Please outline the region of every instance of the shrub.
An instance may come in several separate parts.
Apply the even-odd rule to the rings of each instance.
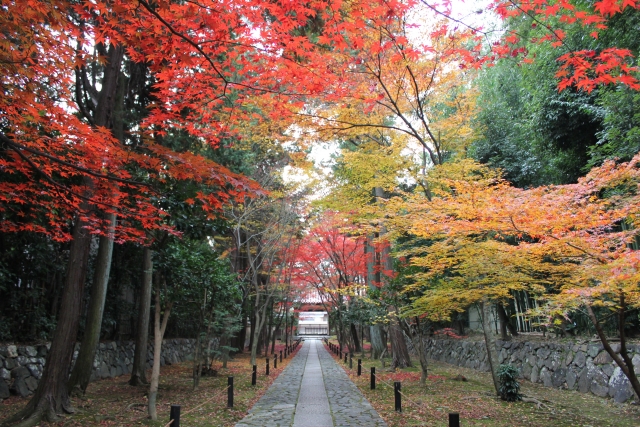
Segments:
[[[522,399],[522,395],[519,393],[520,385],[517,378],[518,374],[518,369],[511,365],[503,365],[498,368],[499,388],[499,393],[502,400],[509,401],[518,401]]]

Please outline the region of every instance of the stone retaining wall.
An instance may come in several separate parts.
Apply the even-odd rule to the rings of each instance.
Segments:
[[[543,384],[548,387],[564,388],[592,394],[602,397],[610,396],[617,402],[625,402],[634,396],[631,384],[600,343],[581,341],[570,343],[511,341],[503,341],[497,340],[497,347],[500,363],[511,364],[519,369],[521,378]],[[456,365],[488,372],[487,356],[484,341],[474,341],[454,339],[427,339],[425,343],[429,358]],[[636,372],[640,372],[640,345],[628,345],[628,351]],[[613,344],[614,351],[619,351],[619,344]]]
[[[12,394],[26,396],[33,393],[42,375],[43,369],[50,344],[28,346],[24,345],[0,345],[0,401]],[[114,342],[101,342],[96,353],[91,380],[118,376],[131,373],[134,351],[134,342]],[[161,365],[183,361],[193,355],[195,339],[168,339],[163,341],[161,357]],[[147,352],[147,362],[149,369],[152,365],[153,353],[153,344],[149,344]],[[77,356],[79,345],[77,343],[74,355],[74,361]]]

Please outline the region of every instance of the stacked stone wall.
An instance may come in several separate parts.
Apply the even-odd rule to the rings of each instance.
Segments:
[[[525,341],[502,341],[498,340],[496,344],[500,363],[513,365],[519,369],[521,378],[550,387],[570,389],[593,394],[600,397],[611,397],[617,402],[625,402],[634,396],[631,384],[600,343],[580,341],[564,343]],[[488,371],[487,355],[484,341],[477,341],[454,339],[427,339],[425,344],[429,358],[463,367],[484,371]],[[636,372],[640,372],[640,345],[627,345]],[[619,351],[619,344],[612,344],[614,351]]]
[[[37,386],[42,374],[50,344],[42,344],[40,345],[0,345],[0,401],[12,394],[27,396],[33,393]],[[95,356],[91,380],[114,377],[131,373],[135,346],[134,342],[117,342],[113,341],[100,343]],[[191,358],[194,352],[195,339],[168,339],[163,341],[161,357],[161,365],[180,362]],[[153,357],[153,344],[149,344],[147,351],[147,366],[151,368]],[[78,353],[79,344],[77,344],[74,354],[74,363]]]

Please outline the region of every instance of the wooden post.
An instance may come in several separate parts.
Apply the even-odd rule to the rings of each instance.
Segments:
[[[449,427],[460,427],[459,413],[449,413]]]
[[[257,365],[253,365],[252,374],[252,385],[255,386],[257,382]]]
[[[370,388],[371,390],[375,390],[376,386],[375,367],[373,366],[371,367],[370,382]]]
[[[228,407],[232,408],[233,406],[233,395],[234,377],[229,375],[228,380]]]
[[[180,427],[180,409],[181,409],[180,405],[171,405],[170,412],[170,417],[171,427]]]

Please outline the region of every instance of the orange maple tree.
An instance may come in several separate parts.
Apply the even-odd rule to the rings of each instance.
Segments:
[[[605,349],[627,378],[636,394],[640,396],[640,384],[627,348],[625,329],[625,317],[629,310],[640,307],[638,236],[638,190],[640,183],[640,154],[629,162],[618,164],[612,161],[594,169],[577,183],[528,189],[516,189],[500,178],[499,173],[469,161],[438,167],[430,174],[434,195],[431,201],[418,197],[409,201],[396,199],[389,202],[389,208],[400,213],[389,217],[389,228],[434,241],[428,248],[418,248],[412,254],[411,262],[423,272],[416,275],[416,283],[408,287],[408,291],[420,290],[424,294],[414,300],[412,312],[428,312],[431,317],[441,317],[487,299],[497,300],[510,297],[509,290],[525,289],[535,294],[544,304],[536,314],[553,313],[567,317],[572,310],[585,309]],[[612,316],[617,316],[620,345],[613,345],[604,332],[603,320]]]

